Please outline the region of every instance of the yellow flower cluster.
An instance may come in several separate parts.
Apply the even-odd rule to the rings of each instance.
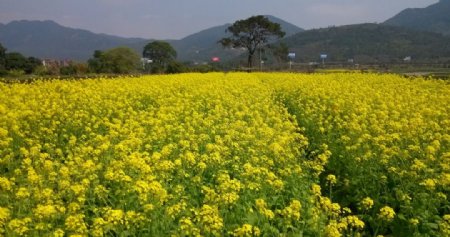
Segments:
[[[430,229],[428,225],[437,226],[443,217],[441,211],[448,206],[450,162],[450,86],[447,81],[421,78],[408,79],[397,75],[386,75],[347,73],[332,73],[334,74],[312,75],[267,75],[265,80],[275,84],[277,98],[296,118],[309,140],[308,157],[310,161],[308,165],[319,174],[323,195],[329,196],[333,201],[348,207],[359,207],[355,211],[370,229],[378,229],[378,234],[395,235],[438,235],[436,228]],[[396,219],[382,224],[377,222],[377,212],[368,209],[379,210],[385,206],[394,208],[398,215],[392,216],[386,212],[382,217],[387,220]],[[335,174],[339,181],[335,183],[330,173]],[[319,188],[314,188],[314,193],[318,193]],[[391,234],[392,230],[401,232]],[[371,200],[363,200],[369,196]],[[376,233],[366,233],[371,236]]]
[[[326,179],[328,181],[330,185],[333,185],[337,183],[337,180],[335,175],[330,174],[330,175],[327,176]]]
[[[391,207],[387,206],[386,206],[382,208],[381,208],[378,215],[381,220],[388,221],[388,222],[393,220],[395,216],[395,212]]]
[[[358,233],[358,230],[362,230],[365,226],[365,223],[362,221],[356,216],[349,216],[342,218],[340,221],[332,220],[330,222],[325,228],[324,230],[325,236],[331,237],[335,237],[346,236],[345,233],[346,233],[351,236],[352,234],[350,233]]]
[[[233,232],[233,236],[240,237],[247,237],[260,236],[260,231],[258,227],[255,227],[249,224],[244,224],[243,226],[238,228]]]
[[[374,201],[369,197],[367,197],[363,199],[360,203],[360,209],[364,210],[368,210],[372,208],[374,204]]]
[[[10,212],[9,209],[2,207],[0,207],[0,234],[4,234],[4,232],[5,226],[10,216]]]
[[[209,235],[220,236],[223,225],[223,219],[219,216],[219,212],[217,207],[214,206],[204,205],[197,211],[195,211],[195,221],[199,223],[199,224],[207,235]]]
[[[354,74],[227,73],[146,76],[133,78],[37,81],[29,84],[0,84],[0,236],[112,236],[125,234],[136,236],[258,236],[292,236],[306,234],[320,236],[395,234],[391,230],[411,231],[405,235],[436,235],[447,230],[448,217],[441,212],[447,205],[450,188],[450,86],[444,81],[419,79],[409,80],[396,75]],[[431,229],[426,226],[440,226]]]
[[[309,187],[314,181],[303,167],[304,156],[308,141],[288,111],[275,100],[271,86],[262,82],[257,74],[191,74],[134,78],[102,79],[37,81],[30,84],[0,84],[0,170],[5,171],[0,174],[0,225],[4,235],[52,235],[59,236],[82,235],[103,236],[120,234],[160,236],[164,235],[221,235],[235,231],[239,225],[246,234],[247,224],[251,224],[254,235],[265,224],[270,225],[269,218],[257,224],[247,223],[248,207],[254,205],[254,200],[271,196],[275,198],[269,205],[285,211],[285,216],[298,220],[301,206],[283,202],[298,197],[307,198],[310,194],[300,186]],[[267,209],[265,214],[277,223],[286,218]],[[278,224],[273,228],[282,234],[290,231]]]
[[[444,215],[443,219],[439,225],[440,229],[440,234],[441,232],[442,236],[450,236],[450,214],[446,214],[448,215]]]
[[[301,203],[297,200],[292,200],[289,206],[288,206],[283,209],[278,211],[278,213],[285,218],[285,219],[291,221],[289,220],[297,221],[300,219],[301,209]]]
[[[274,212],[268,208],[266,202],[265,203],[264,199],[257,199],[255,202],[256,207],[258,211],[259,212],[263,215],[269,219],[273,219],[275,216]]]

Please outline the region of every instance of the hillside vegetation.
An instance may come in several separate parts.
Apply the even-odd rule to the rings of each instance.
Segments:
[[[379,62],[385,63],[392,62],[402,62],[405,57],[411,56],[414,61],[426,61],[430,62],[445,61],[450,61],[450,37],[446,37],[436,33],[414,31],[398,27],[375,24],[359,24],[310,30],[296,34],[283,40],[287,44],[291,51],[296,52],[299,61],[318,61],[320,54],[328,54],[328,60],[333,61],[346,61],[353,58],[357,63]]]

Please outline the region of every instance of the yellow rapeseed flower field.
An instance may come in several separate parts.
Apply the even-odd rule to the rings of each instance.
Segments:
[[[134,78],[38,81],[28,84],[0,84],[0,236],[297,236],[417,235],[444,236],[449,234],[450,150],[450,85],[445,81],[418,79],[413,80],[391,75],[337,73],[333,74],[247,73],[210,73],[149,76]]]

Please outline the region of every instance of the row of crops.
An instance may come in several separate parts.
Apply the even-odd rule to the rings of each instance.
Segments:
[[[392,75],[360,74],[315,74],[311,75],[280,73],[209,73],[110,79],[91,79],[75,81],[39,81],[29,84],[0,84],[0,236],[303,236],[450,236],[450,86],[446,81],[418,79],[411,80]]]

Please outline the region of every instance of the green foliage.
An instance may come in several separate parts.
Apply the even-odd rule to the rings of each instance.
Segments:
[[[94,50],[93,58],[89,59],[88,62],[89,71],[95,73],[101,73],[104,67],[103,51],[97,50],[95,52]]]
[[[143,50],[143,54],[142,54],[144,58],[148,58],[152,60],[152,64],[149,66],[152,67],[151,71],[163,71],[167,68],[170,63],[174,61],[177,56],[177,52],[176,51],[169,43],[162,41],[154,41],[150,43],[149,43],[145,46]]]
[[[0,76],[8,74],[7,73],[5,66],[6,62],[5,54],[6,52],[6,47],[5,49],[0,43]]]
[[[25,69],[24,67],[24,71],[28,74],[29,74],[33,73],[36,68],[42,65],[42,63],[40,59],[33,57],[28,57],[27,59],[27,63]]]
[[[210,65],[207,64],[203,65],[198,65],[190,67],[190,71],[195,72],[205,73],[209,72],[213,72],[213,67]]]
[[[169,63],[166,70],[166,73],[173,74],[178,73],[182,73],[187,71],[188,69],[187,70],[186,66],[179,62],[173,61]]]
[[[107,73],[124,74],[136,72],[139,65],[139,56],[136,52],[129,48],[125,47],[117,47],[104,52],[98,50],[94,52],[93,58],[88,59],[89,71],[96,73]]]
[[[2,69],[4,69],[6,61],[6,48],[3,47],[1,43],[0,46],[0,69],[4,68]]]
[[[164,73],[165,69],[162,66],[158,65],[146,65],[146,69],[147,71],[150,70],[150,73],[155,74],[160,74]]]
[[[77,69],[75,65],[73,64],[69,64],[71,65],[61,67],[60,70],[60,74],[63,75],[76,75],[77,73]]]
[[[113,49],[106,51],[104,55],[106,64],[108,69],[113,73],[129,73],[136,72],[138,67],[140,58],[138,54],[130,48],[124,47],[118,47]]]
[[[27,60],[22,54],[15,52],[11,52],[13,53],[7,53],[5,56],[6,61],[6,65],[5,65],[7,70],[18,70],[26,67],[27,61]]]
[[[253,16],[247,19],[243,20],[239,20],[229,27],[228,26],[228,31],[233,34],[231,37],[227,37],[223,38],[219,41],[224,47],[241,48],[246,48],[248,51],[248,67],[251,68],[253,56],[259,46],[268,42],[275,37],[282,37],[286,34],[282,30],[280,24],[271,22],[267,17],[260,15],[258,16]]]
[[[44,66],[43,65],[36,67],[33,73],[35,75],[43,76],[50,75],[52,75],[48,72],[50,71]]]
[[[190,71],[193,72],[205,73],[210,72],[214,72],[221,71],[216,66],[209,64],[205,64],[203,65],[196,65],[189,68]]]
[[[27,58],[21,54],[16,52],[6,53],[6,49],[4,48],[0,45],[0,74],[4,74],[8,71],[22,71],[26,74],[31,74],[34,70],[34,69],[40,65],[41,65],[41,61],[38,59],[33,57],[29,57]]]
[[[14,77],[19,77],[24,75],[25,73],[26,72],[20,69],[13,69],[9,71],[8,70],[8,75]]]

